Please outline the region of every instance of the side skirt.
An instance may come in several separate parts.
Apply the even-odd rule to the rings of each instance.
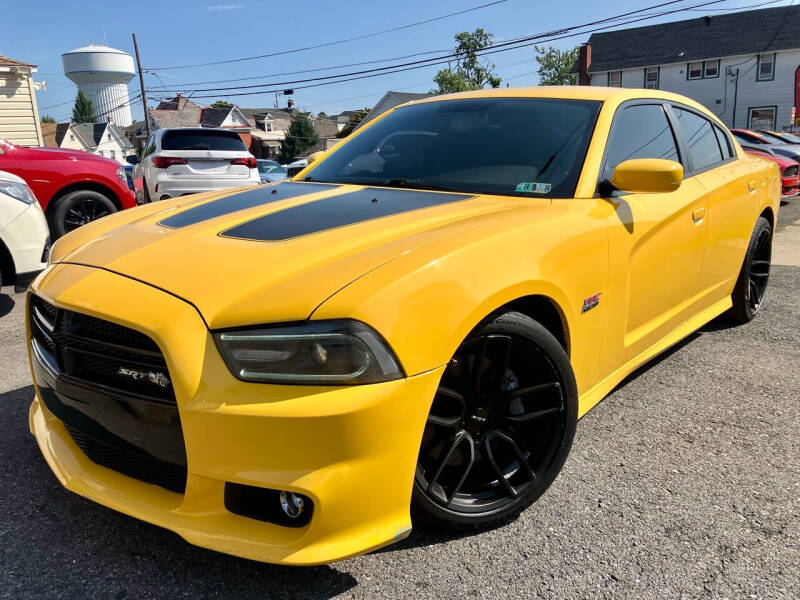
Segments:
[[[595,406],[607,395],[627,376],[635,370],[659,354],[680,341],[732,307],[732,301],[730,296],[726,296],[685,322],[664,338],[626,363],[579,397],[578,417],[581,418]]]

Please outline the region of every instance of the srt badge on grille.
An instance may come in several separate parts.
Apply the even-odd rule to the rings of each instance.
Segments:
[[[160,372],[148,372],[140,371],[123,367],[119,367],[117,374],[128,377],[136,381],[148,381],[165,389],[170,383],[168,377],[164,374]]]

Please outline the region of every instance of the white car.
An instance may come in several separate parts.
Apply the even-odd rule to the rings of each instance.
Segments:
[[[4,171],[0,171],[0,283],[5,286],[14,284],[17,289],[23,289],[35,275],[47,267],[50,244],[50,234],[46,218],[33,192],[22,178]]]
[[[247,149],[244,143],[236,132],[224,129],[204,128],[168,128],[158,130],[150,136],[145,144],[141,157],[130,156],[126,159],[135,166],[132,176],[139,204],[191,194],[261,184],[256,159]]]

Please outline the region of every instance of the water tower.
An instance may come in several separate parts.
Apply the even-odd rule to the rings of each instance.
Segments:
[[[130,54],[110,47],[89,45],[61,54],[65,74],[92,102],[99,122],[110,121],[119,126],[129,126],[132,122],[131,111],[128,90],[128,82],[135,76],[134,61]]]

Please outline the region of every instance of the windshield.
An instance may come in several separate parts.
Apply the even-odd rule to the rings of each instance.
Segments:
[[[258,169],[259,173],[265,174],[274,173],[286,173],[286,169],[276,162],[263,160],[258,160]]]
[[[401,108],[391,113],[333,153],[312,170],[307,180],[340,183],[354,183],[518,196],[572,197],[601,104],[594,101],[534,98],[476,98],[422,103]]]
[[[787,132],[774,133],[766,132],[761,132],[766,136],[776,140],[780,143],[800,144],[800,137]]]
[[[172,130],[165,133],[162,139],[161,146],[162,150],[205,150],[228,151],[247,151],[245,144],[237,133],[231,131],[215,130]]]

